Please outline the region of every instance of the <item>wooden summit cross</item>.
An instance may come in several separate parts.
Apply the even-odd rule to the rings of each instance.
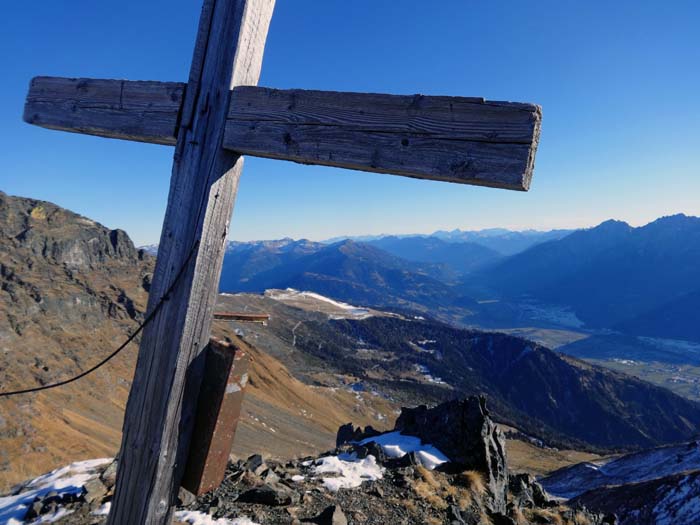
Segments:
[[[135,375],[126,410],[115,495],[108,523],[113,525],[162,524],[170,520],[190,440],[194,407],[202,373],[202,352],[208,342],[229,221],[245,154],[250,155],[421,178],[526,191],[530,185],[542,114],[538,105],[487,101],[480,98],[409,96],[270,89],[257,86],[274,0],[204,0],[188,83],[122,81],[39,77],[32,80],[23,118],[29,123],[60,130],[175,146],[170,190],[147,311],[158,310],[143,333]]]

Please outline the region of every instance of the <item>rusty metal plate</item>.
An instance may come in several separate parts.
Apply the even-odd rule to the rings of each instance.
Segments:
[[[228,459],[233,443],[236,429],[240,415],[245,387],[248,381],[249,357],[243,348],[238,347],[231,343],[212,338],[207,348],[205,368],[202,384],[199,395],[189,453],[181,486],[197,496],[218,488],[223,480]]]

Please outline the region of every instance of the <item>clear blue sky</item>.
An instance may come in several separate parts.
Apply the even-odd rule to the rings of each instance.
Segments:
[[[289,236],[320,239],[343,234],[429,232],[437,229],[503,227],[518,229],[589,226],[611,217],[639,224],[676,211],[700,216],[700,4],[694,1],[495,1],[445,0],[430,2],[407,0],[278,0],[265,55],[261,84],[272,87],[456,95],[539,103],[543,106],[543,130],[532,189],[528,194],[248,158],[234,214],[232,237],[241,240]],[[43,130],[21,122],[23,100],[31,76],[49,75],[184,81],[188,72],[200,6],[200,1],[67,0],[59,2],[14,2],[4,5],[0,25],[3,76],[0,86],[0,188],[7,193],[50,200],[115,228],[124,228],[139,245],[158,241],[168,188],[172,152],[169,147],[131,143]]]

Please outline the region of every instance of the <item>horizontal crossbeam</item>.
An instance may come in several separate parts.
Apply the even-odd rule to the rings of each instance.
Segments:
[[[243,85],[232,91],[222,147],[241,154],[419,178],[519,190],[529,189],[540,131],[541,111],[538,105],[487,101],[478,98],[388,95],[300,90],[280,90]],[[25,120],[30,123],[54,129],[160,144],[175,144],[185,84],[176,83],[144,82],[37,77],[32,82],[25,108]]]
[[[31,82],[24,110],[24,120],[28,123],[51,129],[128,140],[168,145],[175,145],[186,84],[170,82],[81,79],[55,77],[35,77]]]

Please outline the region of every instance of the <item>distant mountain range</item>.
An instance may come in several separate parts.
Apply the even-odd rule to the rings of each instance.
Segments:
[[[480,230],[464,230],[456,229],[448,231],[444,230],[439,230],[431,234],[413,234],[391,235],[387,234],[358,236],[344,236],[336,237],[323,241],[326,244],[331,244],[346,240],[353,240],[357,242],[377,243],[381,244],[385,239],[389,241],[407,239],[437,239],[449,243],[473,243],[489,249],[501,255],[513,255],[540,243],[561,238],[574,231],[564,229],[544,231],[534,230],[526,230],[518,231],[501,228],[491,228]]]
[[[530,326],[584,330],[611,330],[632,335],[700,341],[700,219],[676,214],[637,228],[620,221],[607,221],[593,228],[570,232],[563,230],[547,232],[510,232],[502,230],[437,232],[431,236],[385,236],[364,241],[342,240],[331,244],[289,239],[228,244],[220,287],[224,292],[261,292],[269,288],[300,288],[365,305],[429,311],[438,318],[458,324],[499,328]],[[504,255],[528,245],[526,249],[511,255]]]

